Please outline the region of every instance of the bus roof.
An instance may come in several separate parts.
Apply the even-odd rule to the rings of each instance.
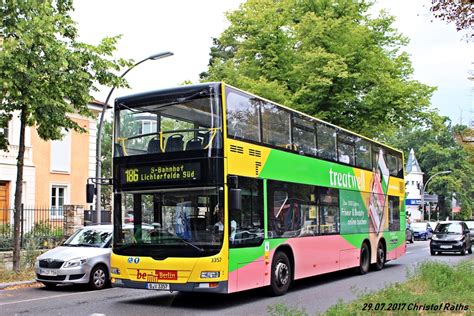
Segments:
[[[139,103],[145,103],[158,96],[164,96],[162,95],[172,94],[175,99],[176,95],[176,91],[180,91],[185,95],[197,90],[211,87],[218,91],[220,85],[227,86],[242,92],[271,103],[283,108],[291,112],[297,113],[305,117],[310,118],[324,124],[328,125],[356,136],[370,141],[381,146],[383,146],[397,152],[402,153],[403,158],[403,153],[402,151],[385,144],[336,125],[312,116],[289,107],[267,99],[244,90],[235,87],[224,82],[209,82],[207,83],[203,83],[188,85],[186,85],[150,91],[119,97],[115,99],[115,103],[120,109],[120,105],[131,101]]]

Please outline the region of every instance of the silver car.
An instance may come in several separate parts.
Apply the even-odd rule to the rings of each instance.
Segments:
[[[109,285],[110,281],[109,275],[112,233],[113,229],[112,225],[98,225],[94,226],[88,226],[77,231],[60,246],[46,252],[38,257],[35,264],[36,280],[48,287],[53,287],[59,284],[88,284],[93,289],[99,290]]]

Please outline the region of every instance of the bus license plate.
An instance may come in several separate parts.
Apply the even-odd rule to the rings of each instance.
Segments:
[[[147,289],[152,290],[170,290],[170,284],[166,283],[147,283]]]
[[[40,269],[39,273],[40,275],[49,276],[57,276],[57,270],[49,269]]]
[[[452,247],[452,245],[441,245],[440,248],[445,249],[451,249]]]

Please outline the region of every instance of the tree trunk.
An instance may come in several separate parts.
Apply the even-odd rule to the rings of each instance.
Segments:
[[[23,105],[21,113],[20,137],[17,161],[17,174],[15,194],[14,207],[14,225],[13,248],[13,269],[16,273],[20,271],[20,241],[21,213],[22,209],[21,204],[22,200],[23,178],[24,156],[25,148],[25,132],[27,121],[26,107]]]

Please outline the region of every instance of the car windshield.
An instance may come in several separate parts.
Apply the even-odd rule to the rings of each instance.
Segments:
[[[413,223],[412,222],[411,227],[414,231],[420,232],[421,231],[425,231],[427,227],[426,223]]]
[[[122,205],[122,223],[114,223],[119,233],[114,241],[114,252],[123,255],[148,255],[159,258],[174,256],[199,256],[215,254],[221,249],[223,240],[223,214],[221,210],[221,201],[223,197],[218,195],[220,191],[216,188],[183,188],[151,192],[144,192],[122,193],[121,197]]]
[[[63,246],[74,247],[98,247],[96,248],[104,247],[107,242],[108,242],[112,235],[112,231],[107,230],[99,229],[84,228],[76,232],[63,243]]]
[[[436,230],[437,233],[454,234],[462,234],[462,228],[461,224],[457,223],[439,223]]]

